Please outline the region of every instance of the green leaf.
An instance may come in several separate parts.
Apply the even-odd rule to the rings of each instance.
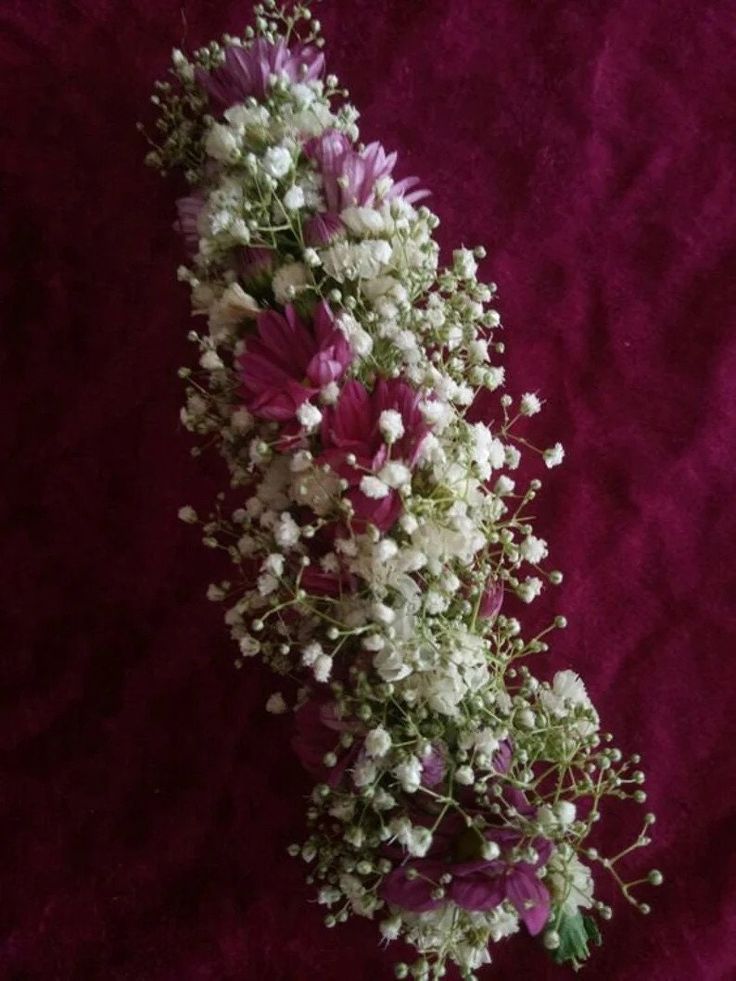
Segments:
[[[557,964],[570,963],[576,971],[589,956],[589,944],[601,945],[601,935],[596,923],[591,917],[582,915],[578,910],[573,915],[563,911],[560,915],[558,923],[556,928],[560,938],[560,944],[552,953],[553,958]]]

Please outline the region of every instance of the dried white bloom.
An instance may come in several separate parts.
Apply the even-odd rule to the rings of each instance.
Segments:
[[[361,478],[360,485],[360,490],[368,497],[375,499],[380,499],[384,498],[389,494],[390,488],[384,481],[373,475],[366,475]]]
[[[389,409],[381,412],[379,419],[379,427],[386,443],[391,444],[400,439],[404,434],[404,423],[401,415],[397,410]]]
[[[276,692],[269,697],[266,703],[266,710],[272,714],[283,714],[289,710],[281,692]]]
[[[386,755],[391,748],[392,742],[390,735],[381,725],[366,734],[364,745],[365,750],[368,755],[374,757],[382,757]]]
[[[322,419],[322,412],[310,402],[304,402],[297,411],[297,417],[302,426],[308,430],[316,429],[319,425]]]
[[[537,395],[533,393],[525,393],[522,397],[520,403],[520,410],[523,415],[528,416],[532,416],[541,411],[541,402]]]
[[[272,288],[277,302],[283,305],[294,299],[296,295],[304,289],[310,281],[310,276],[307,268],[304,264],[297,262],[283,264],[275,273],[272,282]]]
[[[544,451],[543,456],[547,468],[551,469],[561,464],[564,458],[564,447],[558,442],[551,448]]]
[[[421,782],[422,768],[420,761],[415,756],[411,756],[396,766],[393,771],[394,774],[401,784],[403,789],[407,793],[415,793],[418,789]]]
[[[210,129],[205,142],[205,149],[208,155],[216,160],[224,162],[232,162],[238,158],[240,151],[238,143],[234,134],[230,127],[216,122]]]
[[[269,175],[275,179],[279,179],[290,171],[292,164],[292,159],[290,151],[284,147],[270,147],[264,154],[262,164],[264,169]]]
[[[305,206],[305,197],[303,189],[297,185],[293,185],[286,193],[283,200],[285,207],[289,210],[298,210]]]

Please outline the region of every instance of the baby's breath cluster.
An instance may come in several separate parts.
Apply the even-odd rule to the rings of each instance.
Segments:
[[[396,977],[441,978],[452,961],[468,979],[491,960],[493,944],[524,927],[559,962],[579,966],[612,910],[595,895],[593,869],[599,867],[643,913],[634,887],[662,882],[658,870],[629,882],[621,866],[630,853],[648,843],[652,814],[632,844],[613,856],[598,850],[598,825],[607,798],[646,800],[639,761],[614,748],[579,677],[568,669],[544,681],[531,672],[552,631],[567,625],[561,615],[528,640],[515,614],[563,576],[548,565],[548,545],[533,529],[532,506],[542,482],[519,478],[522,451],[550,470],[564,459],[561,444],[537,449],[525,433],[526,420],[543,408],[538,394],[506,395],[495,285],[477,280],[483,249],[457,248],[448,267],[441,268],[433,233],[438,224],[415,177],[396,177],[397,155],[360,141],[357,111],[325,67],[319,24],[302,3],[283,10],[270,1],[255,7],[255,26],[187,56],[175,50],[171,80],[158,84],[154,98],[159,114],[148,162],[163,172],[182,172],[191,189],[178,203],[178,223],[190,256],[178,275],[192,290],[194,364],[179,370],[187,388],[182,424],[225,459],[231,483],[208,516],[182,507],[181,520],[200,527],[205,546],[225,552],[227,573],[207,593],[223,606],[240,665],[258,656],[285,680],[265,708],[294,716],[296,753],[316,781],[307,809],[307,837],[289,850],[304,861],[330,928],[354,915],[375,919],[385,943],[401,938],[417,949],[416,961],[396,965]]]

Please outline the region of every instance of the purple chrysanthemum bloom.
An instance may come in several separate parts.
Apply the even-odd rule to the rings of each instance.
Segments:
[[[323,73],[325,65],[324,56],[315,46],[299,44],[290,49],[282,39],[273,44],[262,38],[257,38],[250,47],[228,46],[223,64],[209,72],[199,68],[196,73],[197,81],[208,94],[212,107],[221,112],[236,104],[242,103],[250,96],[260,99],[265,98],[272,76],[284,77],[291,82],[306,82],[316,79]]]
[[[323,387],[342,378],[353,356],[345,335],[334,325],[334,318],[327,303],[323,301],[317,305],[309,325],[300,317],[292,304],[287,304],[283,315],[273,310],[262,311],[257,318],[257,335],[248,339],[245,352],[238,359],[244,403],[251,413],[260,418],[286,423],[295,417],[300,407]]]
[[[323,451],[318,460],[319,464],[326,464],[348,484],[347,496],[353,507],[353,528],[370,523],[385,532],[397,521],[402,509],[402,498],[398,490],[387,486],[385,496],[374,498],[367,496],[362,485],[362,478],[379,474],[389,460],[402,463],[411,471],[417,466],[421,448],[429,429],[419,408],[420,394],[401,379],[386,379],[380,378],[371,393],[355,378],[345,383],[335,404],[326,406],[323,413],[321,432]],[[402,417],[403,435],[389,447],[380,430],[381,413],[390,409]]]
[[[419,201],[431,192],[417,187],[419,179],[412,176],[391,184],[390,179],[397,160],[396,152],[387,154],[380,143],[373,142],[359,152],[343,133],[331,129],[305,143],[304,149],[307,156],[318,165],[323,181],[323,191],[328,211],[314,217],[307,227],[307,237],[315,244],[326,244],[340,227],[339,216],[344,209],[353,206],[373,207],[378,201],[377,185],[384,179],[387,185],[380,193],[380,198],[385,201],[401,197],[411,203]]]
[[[538,870],[548,863],[552,850],[552,843],[539,836],[530,842],[536,853],[536,860],[532,862],[513,860],[513,849],[520,844],[521,838],[516,832],[504,829],[488,829],[484,834],[485,839],[497,845],[498,857],[491,859],[481,857],[457,860],[466,851],[474,852],[481,843],[476,831],[465,830],[451,843],[455,860],[437,855],[412,860],[397,868],[386,877],[380,889],[382,898],[396,906],[416,912],[423,912],[440,908],[450,900],[462,908],[473,911],[486,911],[497,907],[506,899],[512,904],[532,936],[540,933],[549,919],[550,899],[548,891],[537,875]],[[448,873],[451,877],[442,899],[435,896],[436,884]],[[441,840],[441,832],[434,837]]]

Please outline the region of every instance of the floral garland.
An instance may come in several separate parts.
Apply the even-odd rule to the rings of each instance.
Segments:
[[[538,452],[517,428],[542,408],[537,394],[527,393],[516,403],[505,393],[494,286],[476,280],[483,248],[455,250],[451,267],[438,270],[437,219],[421,202],[428,194],[413,177],[394,180],[397,155],[359,141],[356,111],[325,66],[319,25],[303,3],[283,9],[268,1],[255,8],[255,27],[202,48],[190,58],[174,50],[172,80],[158,83],[153,100],[160,113],[148,162],[164,174],[180,171],[193,190],[178,201],[178,225],[192,258],[178,276],[190,285],[193,310],[208,326],[189,335],[198,352],[198,367],[179,369],[186,384],[185,427],[219,450],[227,463],[234,508],[225,510],[225,492],[206,521],[184,506],[179,517],[202,528],[204,545],[225,552],[231,572],[207,594],[227,607],[224,619],[240,651],[236,666],[255,656],[295,684],[290,706],[281,691],[268,698],[270,713],[294,712],[297,756],[316,780],[307,811],[308,836],[288,850],[306,862],[329,928],[355,915],[375,919],[386,943],[401,938],[417,950],[416,962],[395,965],[396,977],[440,978],[453,961],[466,979],[491,960],[490,945],[524,928],[559,962],[579,967],[613,910],[595,897],[591,865],[600,865],[641,912],[650,909],[631,892],[636,885],[663,881],[657,869],[632,882],[621,877],[619,862],[649,841],[650,813],[631,846],[608,858],[589,843],[607,797],[645,801],[639,759],[613,747],[579,677],[569,669],[544,682],[533,675],[526,661],[547,650],[547,632],[566,625],[562,616],[530,640],[523,639],[519,620],[503,610],[505,596],[529,603],[563,575],[544,569],[548,544],[534,533],[527,512],[541,485],[517,486],[522,448],[538,453],[549,469],[564,459],[561,444]]]

